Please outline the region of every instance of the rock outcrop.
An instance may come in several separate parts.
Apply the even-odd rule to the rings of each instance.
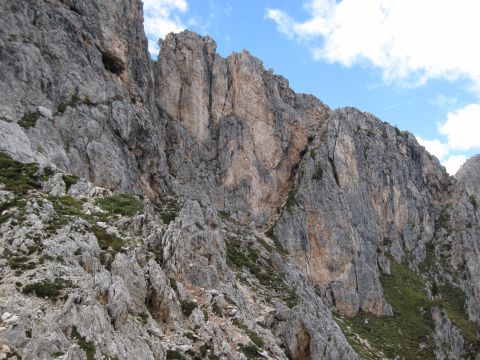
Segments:
[[[480,157],[472,157],[453,178],[411,135],[354,108],[332,110],[313,96],[295,93],[284,78],[264,69],[262,62],[245,51],[223,58],[217,54],[215,41],[189,31],[165,36],[156,62],[150,59],[144,32],[141,0],[41,0],[21,1],[5,0],[0,3],[0,314],[0,358],[125,359],[174,359],[185,358],[238,359],[477,358],[480,351],[480,224]]]

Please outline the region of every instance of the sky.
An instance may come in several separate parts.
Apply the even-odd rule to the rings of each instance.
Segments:
[[[241,0],[144,0],[144,23],[151,55],[155,59],[159,51],[158,40],[170,32],[177,32],[187,29],[212,37],[217,43],[217,51],[223,56],[245,49],[263,61],[265,67],[287,78],[293,91],[313,94],[332,108],[354,106],[415,135],[418,141],[437,157],[452,176],[468,157],[480,152],[480,50],[477,45],[480,32],[480,0]]]

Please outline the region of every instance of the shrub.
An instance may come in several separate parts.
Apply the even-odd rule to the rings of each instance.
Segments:
[[[188,300],[183,300],[181,301],[181,305],[182,313],[186,316],[190,316],[194,309],[198,307],[198,305],[196,302],[186,299]]]
[[[471,195],[469,197],[469,201],[472,205],[475,211],[478,209],[478,206],[475,196]]]
[[[168,225],[170,222],[174,221],[176,217],[176,213],[171,211],[165,211],[161,213],[160,216],[164,224]]]
[[[133,216],[142,210],[143,207],[141,202],[132,194],[119,194],[117,195],[101,198],[96,201],[96,204],[104,210],[112,214],[116,214],[129,216]]]
[[[77,328],[73,325],[71,334],[71,338],[75,340],[79,346],[86,354],[87,360],[94,360],[94,356],[96,351],[94,343],[86,340],[86,338],[82,336],[78,333]]]
[[[180,350],[167,350],[166,359],[169,360],[181,360],[185,359],[183,355],[178,351]]]
[[[288,194],[287,200],[286,203],[286,207],[289,212],[291,212],[292,208],[297,204],[295,197],[298,190],[297,188],[292,188]]]
[[[0,152],[0,182],[5,185],[6,190],[11,191],[17,194],[25,194],[32,189],[39,188],[36,177],[36,173],[38,172],[38,168],[36,164],[32,163],[27,163],[25,164],[12,159],[7,153]]]
[[[223,318],[223,312],[220,306],[216,303],[215,302],[212,306],[212,312],[218,316],[219,317]]]
[[[322,180],[323,176],[323,169],[321,165],[320,164],[316,166],[314,173],[312,177],[312,179],[318,181]]]
[[[64,175],[66,174],[62,175],[62,178],[66,186],[67,191],[69,190],[71,186],[75,184],[78,180],[79,179],[75,176],[71,175]]]
[[[42,281],[44,282],[39,282],[26,285],[24,287],[21,291],[25,294],[33,293],[38,297],[56,299],[60,293],[62,287],[60,284],[48,282],[49,281]]]
[[[26,112],[19,121],[18,124],[19,125],[24,128],[27,129],[35,126],[37,121],[39,117],[40,116],[38,112]]]
[[[245,344],[240,344],[239,347],[240,351],[245,355],[247,359],[252,359],[265,358],[259,353],[259,349],[256,345],[252,344],[244,345]]]

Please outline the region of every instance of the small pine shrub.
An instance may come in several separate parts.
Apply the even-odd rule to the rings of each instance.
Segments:
[[[37,121],[39,117],[40,116],[38,112],[26,112],[19,121],[18,124],[19,125],[24,128],[27,129],[35,126]]]
[[[181,305],[182,313],[186,316],[190,316],[194,309],[198,307],[198,305],[196,302],[186,299],[188,300],[183,300],[181,301]]]

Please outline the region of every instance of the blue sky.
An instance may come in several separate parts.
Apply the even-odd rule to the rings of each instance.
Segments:
[[[177,32],[185,28],[213,38],[217,43],[217,51],[223,56],[245,49],[263,61],[265,68],[271,68],[288,79],[293,90],[314,95],[331,107],[355,106],[414,134],[424,146],[437,156],[451,174],[470,156],[480,151],[480,56],[476,38],[480,31],[480,3],[476,0],[307,0],[303,1],[265,0],[222,1],[218,0],[144,0],[145,12],[145,26],[153,58],[158,52],[157,39],[172,31]]]

